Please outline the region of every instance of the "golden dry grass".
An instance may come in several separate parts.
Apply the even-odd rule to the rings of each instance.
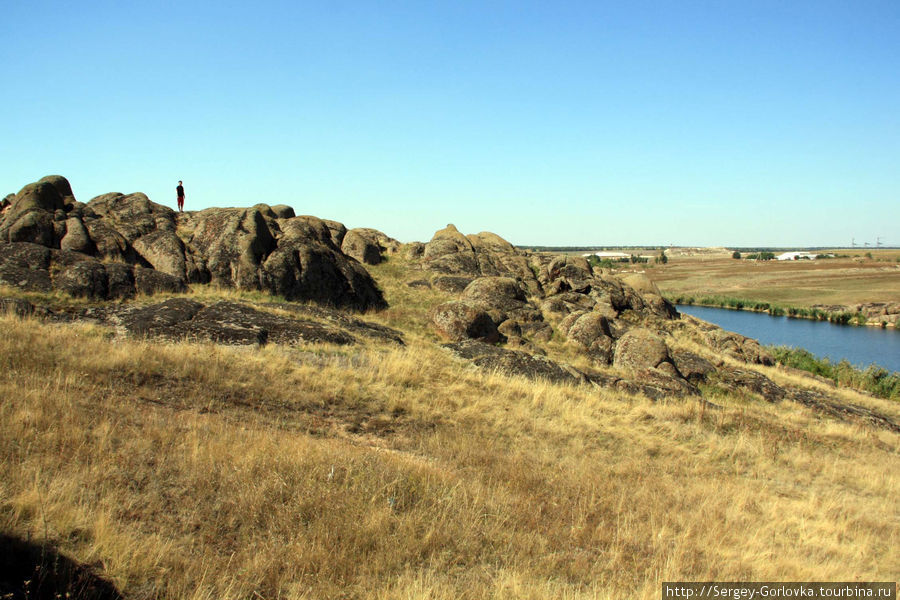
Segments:
[[[665,265],[655,265],[645,271],[666,295],[712,296],[717,295],[802,307],[818,304],[844,305],[869,302],[900,302],[900,264],[896,261],[899,251],[881,250],[873,252],[874,259],[866,259],[862,255],[854,258],[807,261],[763,261],[735,260],[728,257],[674,257]]]
[[[721,398],[723,411],[705,411],[693,402],[654,403],[588,387],[558,386],[473,371],[415,334],[404,349],[390,346],[237,349],[210,345],[112,341],[102,327],[60,326],[5,317],[0,320],[0,518],[3,531],[55,543],[66,553],[97,568],[133,598],[657,598],[662,580],[887,580],[900,573],[899,435],[825,420],[793,404],[769,405],[742,398]],[[396,324],[420,317],[398,314],[383,316]]]

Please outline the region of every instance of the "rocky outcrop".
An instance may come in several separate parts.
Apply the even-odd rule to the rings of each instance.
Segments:
[[[66,179],[54,175],[23,187],[0,218],[0,239],[8,243],[25,242],[98,260],[102,264],[84,263],[50,279],[39,273],[22,273],[23,277],[5,277],[10,286],[21,280],[28,289],[71,289],[78,294],[93,297],[120,297],[103,291],[103,278],[111,279],[107,263],[129,264],[135,285],[144,289],[163,284],[166,276],[179,280],[181,284],[210,283],[225,287],[266,291],[293,300],[311,300],[319,303],[362,310],[387,306],[382,294],[362,264],[340,250],[349,234],[341,224],[306,216],[296,216],[287,205],[226,209],[215,208],[181,214],[153,202],[143,194],[104,193],[85,204],[76,202]],[[399,243],[374,230],[351,230],[351,239],[374,239],[380,251],[397,251]],[[121,279],[130,275],[117,267],[112,275],[114,289],[127,293]],[[79,261],[68,256],[64,258],[67,266]],[[137,268],[155,271],[151,276]],[[7,273],[18,267],[7,266]]]
[[[467,236],[460,233],[454,225],[450,224],[445,228],[435,233],[431,241],[425,244],[422,254],[422,263],[425,269],[443,275],[467,276],[474,278],[481,276],[510,276],[521,281],[532,292],[536,292],[539,286],[530,266],[529,260],[524,253],[496,234],[485,232]]]
[[[900,302],[871,302],[846,305],[814,305],[810,308],[826,313],[829,319],[834,315],[848,314],[861,315],[867,325],[884,327],[891,325],[895,327],[900,326]],[[858,323],[859,321],[855,319],[850,322]]]
[[[105,263],[83,254],[64,250],[56,250],[28,242],[0,243],[0,283],[28,291],[39,292],[61,291],[76,297],[82,297],[99,300],[124,299],[133,297],[137,294],[151,295],[160,292],[184,292],[187,288],[182,280],[158,271],[124,263]]]

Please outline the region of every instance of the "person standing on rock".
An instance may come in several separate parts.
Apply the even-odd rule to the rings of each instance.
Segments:
[[[185,195],[184,189],[182,184],[183,182],[179,179],[178,185],[176,189],[177,195],[177,205],[179,212],[183,212],[183,210]]]

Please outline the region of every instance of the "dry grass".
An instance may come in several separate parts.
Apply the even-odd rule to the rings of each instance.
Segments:
[[[893,579],[900,570],[899,436],[823,420],[800,407],[724,397],[724,410],[705,412],[694,403],[654,403],[587,387],[557,386],[474,372],[414,334],[406,347],[236,349],[202,344],[111,343],[103,328],[59,325],[0,318],[0,522],[4,531],[53,542],[79,561],[95,565],[133,598],[658,598],[660,582],[667,579],[802,580]],[[412,313],[383,317],[397,324],[418,318]]]
[[[794,306],[809,306],[817,304],[830,304],[845,305],[868,302],[895,302],[900,300],[900,263],[896,262],[898,251],[872,251],[874,260],[862,257],[808,261],[761,261],[735,260],[728,257],[703,258],[691,257],[674,257],[665,265],[657,265],[647,270],[647,274],[665,294],[703,296],[719,295],[763,302],[771,302]]]

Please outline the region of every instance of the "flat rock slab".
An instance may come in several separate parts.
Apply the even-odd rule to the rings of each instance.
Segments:
[[[168,339],[197,339],[237,345],[275,343],[290,345],[298,343],[326,343],[344,345],[355,343],[356,339],[348,333],[336,327],[325,325],[312,321],[277,315],[258,310],[248,305],[231,302],[219,302],[208,306],[190,299],[176,298],[161,303],[142,307],[124,308],[111,315],[109,320],[122,327],[130,335],[139,336],[160,337]]]
[[[541,379],[556,383],[583,383],[587,381],[583,374],[573,368],[569,368],[541,356],[535,356],[522,351],[509,350],[473,340],[459,342],[441,346],[461,358],[470,360],[473,364],[481,369],[489,371],[497,371],[511,375],[519,375],[535,380]]]
[[[351,316],[342,311],[317,305],[305,304],[267,303],[262,306],[274,308],[327,321],[350,333],[378,341],[404,345],[402,332],[389,327],[365,321]]]

